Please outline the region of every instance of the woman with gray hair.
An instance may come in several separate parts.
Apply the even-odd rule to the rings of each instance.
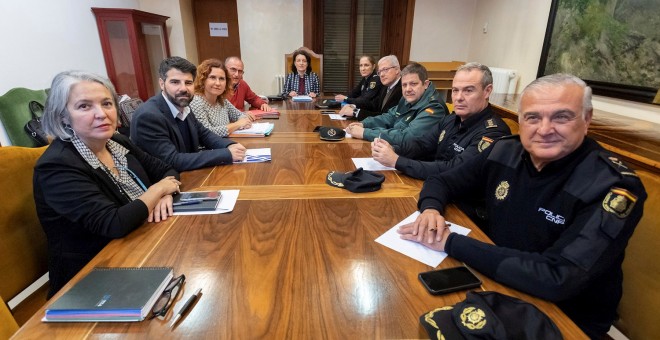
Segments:
[[[179,191],[179,175],[172,167],[140,150],[126,137],[116,133],[117,119],[117,98],[113,85],[106,79],[94,74],[80,71],[66,71],[57,75],[53,80],[42,119],[44,131],[55,138],[36,164],[34,174],[34,195],[38,216],[48,240],[50,287],[49,297],[53,295],[106,245],[111,239],[123,237],[147,221],[158,222],[172,215],[172,194]]]

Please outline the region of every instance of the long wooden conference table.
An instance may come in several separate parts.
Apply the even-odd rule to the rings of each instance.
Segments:
[[[419,322],[419,315],[438,307],[455,304],[465,298],[465,291],[438,296],[430,295],[418,280],[418,273],[434,269],[375,242],[376,238],[416,210],[417,199],[422,183],[394,171],[384,172],[386,178],[381,191],[357,194],[325,184],[326,175],[330,170],[348,171],[355,170],[351,157],[370,157],[370,143],[361,140],[347,139],[340,142],[323,142],[313,130],[316,125],[346,126],[348,122],[331,120],[314,109],[312,104],[284,102],[274,104],[282,113],[280,120],[268,120],[276,125],[270,137],[236,139],[249,148],[271,147],[273,162],[242,164],[202,169],[182,174],[183,190],[240,189],[240,195],[232,213],[214,215],[176,216],[161,223],[148,223],[124,238],[112,241],[49,302],[53,301],[96,266],[113,267],[170,266],[176,275],[185,273],[187,280],[173,310],[178,310],[196,289],[202,288],[202,296],[174,329],[169,329],[172,308],[164,320],[155,319],[136,323],[45,323],[41,321],[48,303],[17,332],[14,338],[145,338],[244,339],[259,338],[290,339],[427,338],[426,334]],[[553,304],[530,296],[497,283],[477,273],[483,282],[481,289],[491,290],[518,297],[537,306],[553,320],[567,339],[586,338],[576,325]],[[464,214],[450,206],[446,215],[453,222],[472,229],[470,236],[482,240],[489,240]],[[438,268],[454,267],[462,263],[448,257]]]

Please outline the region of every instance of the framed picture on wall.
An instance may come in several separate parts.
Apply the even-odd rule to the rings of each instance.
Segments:
[[[552,0],[550,13],[537,77],[560,72],[570,73],[582,78],[591,86],[596,94],[650,103],[653,102],[660,86],[660,18],[660,1],[656,0]]]

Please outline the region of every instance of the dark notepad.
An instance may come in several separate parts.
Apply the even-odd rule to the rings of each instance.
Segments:
[[[61,297],[47,308],[44,321],[57,322],[134,321],[141,321],[148,315],[152,307],[173,276],[172,268],[158,267],[159,268],[146,267],[142,268],[95,268]]]
[[[221,199],[221,194],[218,194],[217,198],[211,200],[209,197],[202,199],[190,199],[186,200],[181,197],[188,193],[183,193],[180,195],[175,195],[173,202],[173,208],[175,213],[182,212],[195,212],[214,211],[217,207]]]

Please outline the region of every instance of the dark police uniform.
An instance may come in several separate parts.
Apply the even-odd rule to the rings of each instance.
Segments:
[[[646,193],[641,182],[632,170],[588,137],[572,154],[546,165],[540,172],[535,169],[518,136],[504,137],[480,155],[469,160],[462,165],[427,180],[420,195],[419,209],[435,208],[442,211],[450,198],[478,195],[485,196],[490,225],[484,231],[497,246],[488,244],[453,233],[447,239],[445,250],[448,254],[501,283],[554,302],[590,337],[600,337],[606,332],[616,317],[616,309],[622,294],[622,264],[626,245],[642,215]]]
[[[394,147],[399,157],[394,167],[409,176],[420,179],[425,179],[434,173],[442,172],[462,163],[466,160],[479,154],[487,148],[497,139],[511,134],[509,127],[503,122],[501,118],[493,113],[490,104],[485,109],[462,122],[460,118],[454,114],[447,116],[437,129],[429,132],[420,138],[406,141],[399,147]],[[431,157],[435,152],[435,159]]]
[[[344,101],[349,104],[354,104],[357,106],[361,106],[377,97],[382,86],[380,79],[380,77],[376,74],[376,70],[372,74],[366,77],[362,78],[360,82],[347,96],[348,98]]]

